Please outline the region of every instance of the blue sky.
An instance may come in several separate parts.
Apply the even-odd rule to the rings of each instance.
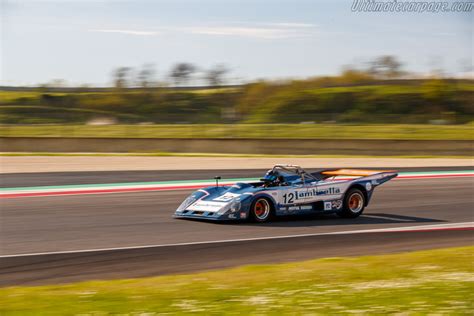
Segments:
[[[110,85],[112,70],[119,66],[139,67],[145,63],[154,63],[158,79],[167,75],[173,64],[184,61],[194,63],[204,70],[216,64],[226,64],[232,71],[230,77],[241,80],[261,78],[289,78],[336,74],[345,65],[362,63],[376,56],[387,54],[398,56],[406,70],[425,73],[437,67],[452,75],[465,71],[467,65],[472,65],[473,45],[473,13],[351,13],[352,0],[317,1],[313,0],[238,0],[98,1],[85,0],[39,1],[2,0],[1,15],[1,85],[32,85],[62,78],[71,84]]]

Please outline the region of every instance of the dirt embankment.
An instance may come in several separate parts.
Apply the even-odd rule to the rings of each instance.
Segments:
[[[268,158],[206,157],[151,157],[129,156],[1,156],[0,161],[0,173],[60,172],[75,171],[117,171],[150,170],[188,170],[211,169],[262,169],[269,168],[275,164],[296,164],[306,168],[366,167],[379,168],[410,167],[449,167],[472,166],[474,160],[470,159],[426,158],[277,158]]]

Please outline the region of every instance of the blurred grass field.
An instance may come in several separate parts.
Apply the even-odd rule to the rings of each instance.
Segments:
[[[0,125],[0,137],[76,137],[131,138],[279,138],[302,139],[381,139],[420,140],[474,140],[474,128],[473,124],[459,125],[425,125],[421,124],[363,125],[317,124],[172,124],[166,125],[161,125]]]
[[[130,315],[187,314],[204,315],[215,314],[274,315],[333,314],[344,315],[385,314],[422,315],[428,314],[445,315],[471,315],[474,308],[474,246],[397,254],[348,258],[331,258],[284,264],[248,266],[211,272],[124,280],[83,282],[73,284],[30,287],[12,287],[0,289],[0,315],[109,315],[113,314]]]
[[[121,124],[242,124],[294,124],[312,122],[322,124],[328,123],[347,124],[434,124],[457,125],[465,124],[474,120],[473,104],[474,84],[472,80],[425,79],[413,80],[379,80],[368,75],[358,77],[347,73],[339,76],[287,81],[261,81],[238,86],[206,87],[102,88],[50,88],[46,87],[22,88],[16,91],[0,91],[0,124],[88,124],[98,119],[108,119]]]

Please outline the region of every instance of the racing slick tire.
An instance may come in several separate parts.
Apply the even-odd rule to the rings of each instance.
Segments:
[[[259,222],[266,222],[270,221],[273,217],[273,206],[271,202],[267,199],[265,198],[257,198],[252,204],[250,210],[250,218],[252,221]]]
[[[365,195],[360,189],[356,188],[350,188],[344,197],[343,206],[342,210],[336,213],[341,217],[348,218],[355,218],[359,216],[363,213],[366,203]]]

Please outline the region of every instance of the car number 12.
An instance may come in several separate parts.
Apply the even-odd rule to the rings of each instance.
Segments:
[[[295,195],[294,193],[290,193],[286,194],[286,192],[283,196],[284,202],[284,204],[290,204],[294,202]]]

